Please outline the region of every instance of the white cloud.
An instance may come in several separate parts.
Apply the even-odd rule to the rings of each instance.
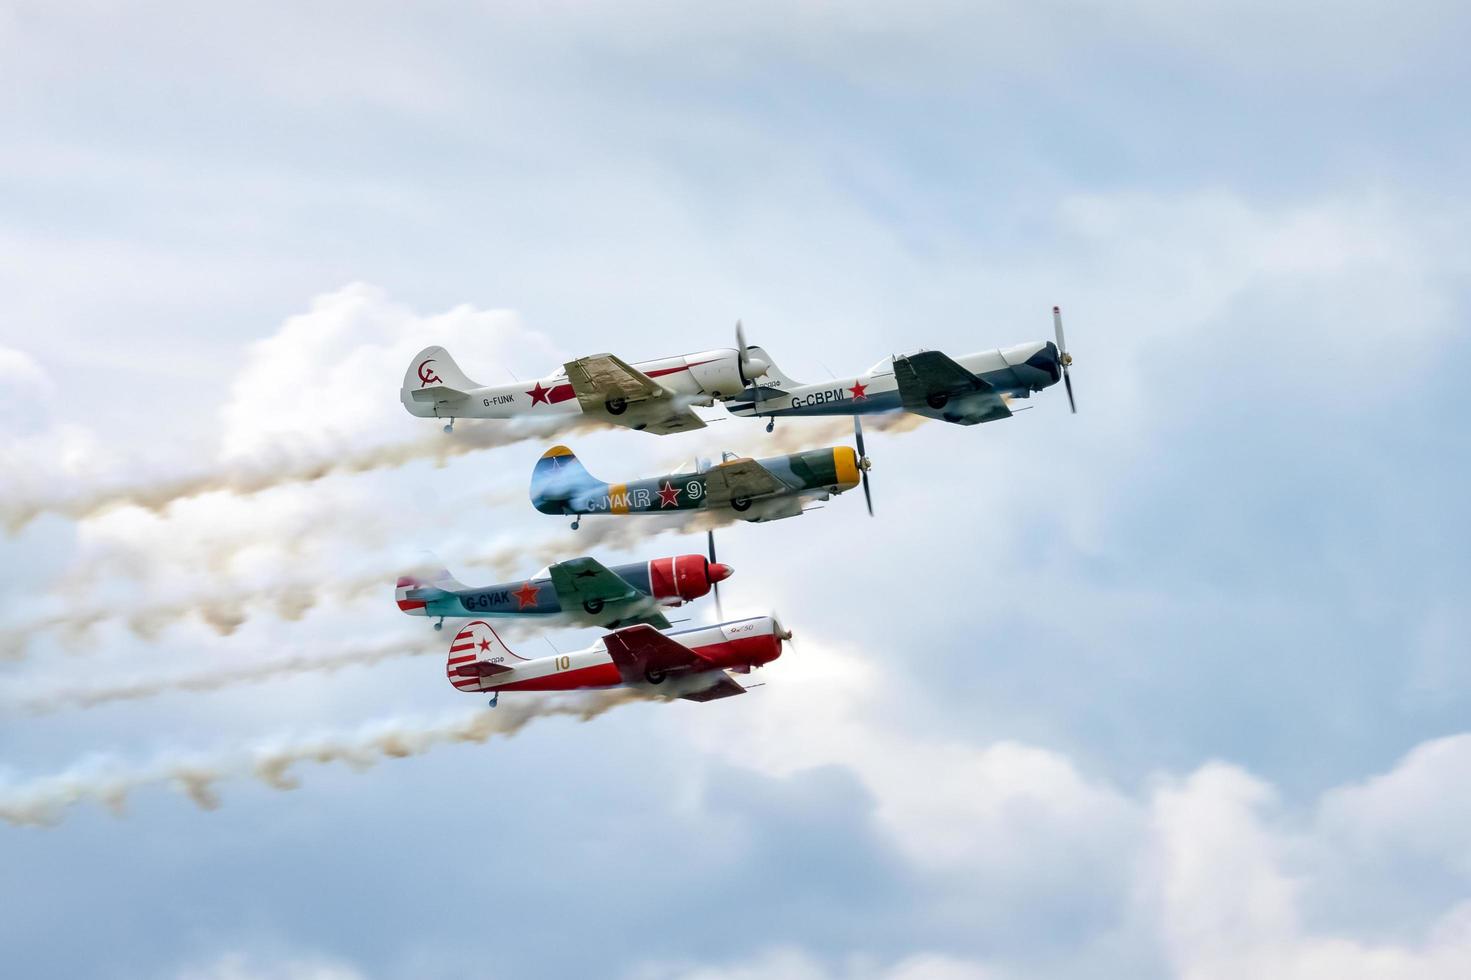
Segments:
[[[680,966],[648,964],[638,968],[631,975],[639,980],[990,980],[1000,975],[979,963],[934,953],[917,954],[885,966],[869,957],[852,957],[840,964],[824,963],[808,952],[793,946],[771,949],[742,961],[721,965],[690,965]]]
[[[208,963],[185,967],[177,973],[177,980],[365,980],[366,975],[353,965],[344,961],[313,955],[279,958],[264,958],[231,951]]]
[[[221,456],[224,462],[282,452],[331,454],[332,450],[399,441],[408,433],[421,433],[434,423],[409,417],[397,399],[401,380],[413,354],[434,343],[446,347],[468,373],[485,383],[510,380],[504,366],[526,360],[542,363],[548,373],[562,362],[547,339],[524,328],[514,314],[504,311],[479,311],[465,305],[438,315],[423,316],[391,300],[381,289],[356,283],[315,299],[310,312],[290,317],[272,336],[252,344],[222,408]]]

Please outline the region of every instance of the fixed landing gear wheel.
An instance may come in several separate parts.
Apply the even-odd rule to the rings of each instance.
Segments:
[[[598,598],[583,600],[582,607],[590,614],[596,614],[603,610],[605,604],[605,600]]]
[[[737,497],[730,500],[730,505],[736,512],[743,512],[749,509],[752,503],[749,498],[741,497]]]
[[[944,407],[949,402],[949,395],[946,393],[936,393],[926,396],[926,402],[932,408],[938,410]]]
[[[655,670],[651,669],[645,671],[645,678],[648,683],[655,685],[661,684],[665,680],[667,676],[666,672],[661,670]]]
[[[609,414],[616,415],[621,415],[627,410],[627,401],[623,398],[613,398],[605,402],[605,407]]]
[[[580,516],[571,523],[571,529],[575,531],[579,529],[580,525]]]

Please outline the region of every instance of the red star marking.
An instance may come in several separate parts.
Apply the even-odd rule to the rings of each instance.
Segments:
[[[478,644],[481,651],[487,651],[490,649],[491,645],[488,640],[482,639]]]
[[[848,389],[854,400],[862,400],[867,398],[866,391],[867,386],[859,382],[855,382],[855,385]]]
[[[681,489],[672,487],[671,481],[666,481],[664,487],[658,491],[661,501],[661,507],[678,506],[678,500]]]
[[[524,609],[535,606],[537,601],[539,591],[538,588],[528,581],[522,588],[512,593],[518,599],[518,609]]]
[[[551,390],[543,387],[538,380],[533,389],[526,392],[532,399],[532,403],[533,407],[537,404],[550,402],[548,396]]]

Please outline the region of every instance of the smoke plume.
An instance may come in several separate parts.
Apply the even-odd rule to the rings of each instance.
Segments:
[[[64,772],[23,783],[0,785],[0,820],[19,826],[49,826],[58,823],[69,808],[91,800],[121,815],[132,792],[148,786],[163,785],[176,788],[202,809],[213,810],[223,803],[217,784],[230,779],[250,777],[278,790],[296,789],[301,783],[297,770],[303,764],[343,763],[360,772],[382,760],[418,756],[440,746],[459,743],[482,743],[497,736],[510,738],[535,719],[566,715],[587,721],[621,705],[641,700],[659,699],[639,690],[617,690],[546,696],[526,695],[509,698],[494,710],[481,709],[438,720],[390,719],[350,732],[332,732],[293,738],[281,738],[210,755],[167,755],[147,764],[132,766],[107,759],[88,759]]]
[[[32,714],[42,714],[70,708],[86,708],[117,701],[144,699],[169,692],[206,692],[246,683],[257,683],[310,673],[328,673],[351,667],[375,665],[396,658],[443,652],[442,644],[428,642],[428,637],[418,641],[401,640],[388,643],[347,646],[323,653],[299,653],[258,663],[162,676],[125,679],[88,686],[55,686],[45,690],[26,693],[10,692],[5,700],[17,709]]]
[[[213,492],[248,495],[288,484],[313,482],[335,474],[352,474],[399,467],[418,460],[431,459],[441,466],[452,458],[484,450],[499,448],[530,440],[544,440],[563,435],[608,427],[603,423],[587,417],[573,416],[551,420],[488,421],[461,427],[448,436],[436,430],[406,442],[354,449],[334,450],[330,455],[288,454],[261,457],[196,474],[164,478],[145,483],[96,487],[73,497],[50,496],[6,501],[0,505],[0,520],[13,535],[37,517],[50,512],[77,521],[120,506],[134,505],[159,512],[176,500]]]

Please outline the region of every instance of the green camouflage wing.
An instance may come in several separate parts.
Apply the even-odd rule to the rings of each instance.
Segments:
[[[644,595],[622,578],[594,559],[587,557],[581,557],[551,565],[549,571],[557,596],[565,610],[576,604],[619,602],[640,598]]]
[[[903,405],[906,410],[932,418],[967,425],[1008,417],[1013,414],[994,387],[939,351],[925,351],[893,360],[894,372]]]

